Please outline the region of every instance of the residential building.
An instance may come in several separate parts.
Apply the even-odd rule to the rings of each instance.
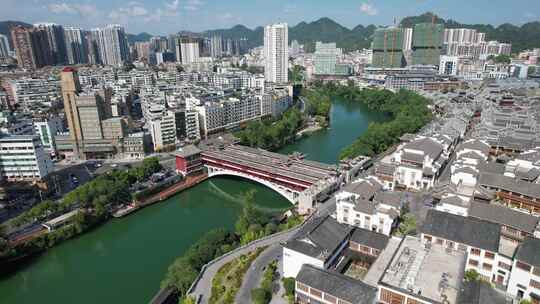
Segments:
[[[174,113],[168,110],[165,114],[158,118],[148,122],[149,126],[150,133],[152,137],[154,151],[158,151],[173,150],[176,146],[177,139],[176,134],[176,122]]]
[[[88,62],[88,58],[87,43],[84,32],[80,28],[68,27],[64,29],[67,58],[67,62],[72,65],[79,64],[83,64]]]
[[[64,131],[63,122],[61,118],[57,116],[54,117],[50,117],[42,120],[36,121],[33,123],[35,132],[39,137],[41,141],[44,150],[51,155],[56,155],[56,149],[55,136],[59,133]]]
[[[413,33],[413,39],[412,48],[413,52],[412,57],[412,65],[428,65],[437,66],[440,62],[440,56],[442,51],[444,31],[444,27],[442,24],[420,23],[415,25]]]
[[[52,58],[52,64],[65,64],[67,59],[66,43],[63,26],[57,24],[51,23],[38,23],[33,26],[40,31],[44,32],[48,41],[47,45],[50,49],[51,54]],[[38,49],[38,54],[44,51],[43,49]]]
[[[393,27],[387,28],[380,28],[375,31],[372,45],[373,53],[372,66],[378,68],[400,68],[405,66],[405,59],[403,54],[404,40],[404,29]]]
[[[396,167],[394,178],[394,187],[398,187],[409,188],[417,190],[426,189],[433,187],[436,178],[445,164],[448,158],[444,145],[432,138],[423,137],[404,144],[392,155],[392,162]]]
[[[178,149],[175,153],[176,161],[176,171],[184,176],[186,176],[203,170],[204,168],[202,161],[201,155],[201,151],[196,146],[192,145],[188,145]]]
[[[459,58],[456,56],[448,56],[444,55],[440,57],[439,70],[439,74],[442,75],[457,76],[458,74]]]
[[[304,264],[296,277],[295,284],[295,301],[302,304],[313,303],[322,303],[327,304],[338,303],[371,304],[377,303],[377,288],[366,284],[360,281],[338,273],[315,267],[309,264]]]
[[[100,61],[105,65],[120,66],[129,61],[129,49],[126,35],[123,27],[119,25],[108,25],[107,27],[93,30],[95,37],[97,43]]]
[[[266,26],[264,30],[264,46],[265,68],[265,78],[266,82],[277,83],[288,83],[288,25],[285,23],[280,23]]]
[[[30,135],[13,135],[0,137],[0,174],[2,178],[8,181],[31,181],[33,182],[40,181],[48,175],[54,169],[50,158],[43,148],[39,137]]]
[[[341,49],[336,48],[336,43],[328,43],[316,42],[316,50],[314,56],[315,69],[314,74],[317,75],[349,75],[349,69],[347,65],[337,63],[338,56],[341,56]]]
[[[303,265],[311,265],[321,269],[327,269],[336,262],[339,255],[344,248],[348,247],[349,243],[348,240],[351,229],[339,223],[334,219],[330,217],[324,217],[308,222],[296,236],[285,243],[283,247],[283,276],[296,278],[300,272]]]
[[[524,299],[529,300],[533,303],[538,303],[540,300],[540,257],[537,252],[540,252],[540,239],[529,237],[524,240],[522,245],[517,249],[512,266],[510,280],[508,286],[508,293],[520,299]]]
[[[176,57],[179,62],[183,64],[191,64],[199,62],[200,52],[200,43],[201,43],[200,39],[189,37],[184,37],[179,39],[179,45],[177,46]]]
[[[7,36],[0,34],[0,58],[4,58],[10,56],[11,49],[10,48],[9,40],[7,37]]]
[[[339,193],[335,195],[336,201],[336,217],[339,223],[346,224],[387,235],[391,235],[392,229],[396,227],[401,208],[404,204],[404,197],[401,193],[387,192],[381,192],[383,187],[376,179],[373,178],[354,182],[344,187]]]

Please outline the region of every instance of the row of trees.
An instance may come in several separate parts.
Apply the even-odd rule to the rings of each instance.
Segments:
[[[107,211],[116,205],[132,201],[132,195],[129,188],[135,182],[144,180],[162,169],[157,158],[153,157],[144,160],[141,166],[128,170],[111,172],[100,176],[68,193],[61,201],[55,202],[47,200],[40,203],[11,221],[10,225],[15,227],[36,222],[42,222],[77,208],[82,208],[80,212],[72,219],[69,225],[25,242],[13,248],[0,249],[4,254],[0,254],[0,260],[31,254],[51,247],[62,241],[82,233],[107,219],[110,215]]]
[[[272,261],[268,266],[266,270],[264,271],[262,280],[260,288],[256,288],[251,291],[252,302],[255,304],[267,304],[271,302],[273,291],[274,280],[276,275],[277,269],[277,261]]]
[[[174,288],[182,298],[186,293],[202,268],[205,264],[231,250],[237,245],[237,239],[234,234],[228,232],[224,229],[216,229],[208,232],[200,239],[188,249],[184,255],[176,259],[168,269],[164,279],[161,281],[161,288]]]
[[[292,108],[283,113],[281,118],[275,121],[268,119],[260,121],[251,121],[244,130],[240,131],[236,134],[242,144],[253,147],[257,147],[269,150],[275,150],[294,140],[297,130],[304,124],[304,115],[296,108]]]
[[[213,230],[205,235],[182,256],[176,259],[173,264],[169,267],[164,279],[161,283],[161,288],[174,288],[178,293],[182,301],[191,301],[184,297],[187,291],[197,276],[203,265],[217,257],[238,247],[238,246],[247,244],[257,239],[270,235],[279,231],[283,231],[294,227],[302,223],[302,218],[298,216],[289,217],[286,222],[281,223],[271,214],[266,213],[260,210],[255,207],[255,191],[249,191],[244,196],[244,207],[240,215],[235,224],[235,233],[230,233],[222,229],[218,230]]]
[[[369,109],[387,113],[393,118],[390,121],[381,123],[371,123],[366,132],[341,152],[340,159],[363,155],[372,156],[385,151],[394,144],[398,142],[400,137],[406,133],[415,133],[432,119],[432,113],[428,106],[429,100],[413,92],[405,90],[400,90],[397,94],[387,90],[371,89],[360,89],[350,82],[347,86],[335,85],[331,83],[322,86],[328,94],[338,96],[350,102],[360,102],[365,104]]]

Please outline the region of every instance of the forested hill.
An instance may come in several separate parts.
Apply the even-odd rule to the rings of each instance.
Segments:
[[[377,26],[373,25],[359,25],[351,29],[343,26],[331,19],[326,17],[309,23],[303,22],[289,28],[289,41],[296,40],[306,45],[306,51],[314,51],[315,41],[336,42],[338,47],[348,50],[366,48],[370,47],[372,35]],[[488,24],[463,24],[451,19],[445,20],[431,13],[426,13],[419,16],[413,16],[402,19],[401,26],[409,27],[422,22],[432,22],[433,16],[435,22],[444,24],[448,28],[455,28],[462,27],[475,29],[486,33],[486,39],[512,43],[514,53],[527,49],[540,47],[540,22],[531,22],[518,26],[506,23],[496,27]],[[239,39],[247,38],[249,47],[261,46],[263,42],[264,27],[258,27],[251,29],[240,24],[228,29],[219,29],[206,31],[198,34],[208,37],[219,35],[225,38]],[[9,36],[9,27],[15,24],[29,25],[22,22],[12,21],[0,22],[0,33]],[[147,33],[141,33],[137,35],[128,35],[130,42],[141,41],[148,41],[152,35]]]

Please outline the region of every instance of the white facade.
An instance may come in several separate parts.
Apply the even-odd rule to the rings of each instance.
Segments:
[[[155,119],[149,122],[149,127],[152,138],[153,143],[154,151],[158,151],[172,147],[174,147],[176,143],[176,128],[175,117],[174,113],[167,112],[167,114],[157,119]]]
[[[77,64],[86,63],[88,60],[86,49],[86,40],[84,36],[83,31],[79,28],[67,27],[69,28],[64,28],[65,41],[66,45],[66,50],[68,62],[70,64]]]
[[[37,181],[42,179],[48,175],[53,169],[53,165],[49,156],[44,150],[41,144],[39,137],[35,136],[18,136],[17,135],[0,138],[0,167],[2,168],[0,172],[1,176],[9,181],[16,181],[20,180],[27,181]]]
[[[285,23],[280,23],[266,26],[264,30],[264,46],[265,68],[265,78],[266,82],[277,83],[288,83],[288,25]]]
[[[510,294],[519,298],[527,299],[531,299],[531,293],[538,295],[540,295],[540,267],[534,267],[525,263],[523,263],[516,259],[513,264],[507,292]]]
[[[8,57],[10,54],[10,48],[9,41],[7,37],[7,36],[0,34],[0,58],[4,57]]]
[[[100,29],[94,29],[93,33],[97,38],[99,56],[102,63],[107,65],[119,66],[129,60],[129,52],[126,34],[125,33],[124,28],[119,25],[111,25]]]
[[[199,48],[199,43],[196,41],[191,41],[189,42],[181,42],[179,47],[180,49],[180,59],[182,64],[190,64],[198,62],[199,60],[200,53]]]
[[[284,270],[283,276],[286,278],[293,277],[291,278],[296,278],[303,264],[307,264],[315,266],[315,267],[324,268],[324,263],[323,261],[301,253],[285,247],[283,249],[283,272]]]
[[[49,153],[56,153],[56,147],[54,137],[60,132],[64,131],[63,125],[62,121],[60,117],[53,117],[44,121],[40,121],[34,122],[34,127],[35,133],[39,136],[42,143],[44,149]]]
[[[455,56],[450,56],[442,55],[444,56],[440,56],[439,73],[440,75],[444,75],[457,76],[458,72],[459,57]]]

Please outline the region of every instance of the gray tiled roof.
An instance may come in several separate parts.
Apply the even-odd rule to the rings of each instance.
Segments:
[[[476,202],[472,202],[469,211],[469,216],[474,217],[496,223],[515,228],[526,232],[533,233],[538,223],[538,218],[534,216],[505,207],[491,204]]]
[[[368,285],[360,281],[348,277],[341,274],[317,268],[308,264],[304,264],[296,278],[297,281],[301,283],[309,286],[349,302],[351,303],[366,304],[370,304],[375,303],[377,292],[377,288]]]
[[[356,228],[353,232],[351,236],[350,240],[363,245],[380,250],[383,250],[386,246],[389,240],[389,237],[383,234],[360,228]]]
[[[519,180],[509,177],[502,175],[487,173],[481,173],[479,180],[479,184],[483,186],[488,186],[501,189],[528,196],[534,198],[540,198],[540,184],[531,183]]]
[[[382,185],[376,181],[372,179],[368,179],[370,180],[354,183],[353,183],[346,185],[343,189],[344,191],[357,194],[364,198],[365,199],[370,199],[374,196],[376,192],[380,191],[382,189]]]
[[[383,191],[377,193],[374,198],[374,201],[384,204],[389,205],[396,208],[401,208],[402,203],[404,200],[404,194],[405,193],[401,192]]]
[[[315,219],[306,225],[292,238],[283,246],[287,248],[321,260],[326,261],[331,255],[348,236],[351,229],[347,226],[339,223],[328,215],[327,217]]]
[[[519,260],[535,267],[540,267],[540,240],[532,237],[527,237],[523,243],[519,246],[516,253],[515,258]]]
[[[470,282],[462,284],[462,290],[458,299],[457,303],[464,304],[511,304],[512,301],[506,298],[503,293],[497,291],[492,288],[489,283],[487,283],[481,280]]]
[[[420,230],[423,233],[439,237],[456,242],[495,252],[497,252],[499,247],[500,235],[501,228],[500,225],[474,218],[460,216],[431,209],[428,212],[423,225]]]
[[[404,147],[404,149],[408,149],[422,151],[431,157],[431,159],[436,159],[443,151],[443,146],[437,142],[429,138],[424,138],[417,140],[407,143]]]

